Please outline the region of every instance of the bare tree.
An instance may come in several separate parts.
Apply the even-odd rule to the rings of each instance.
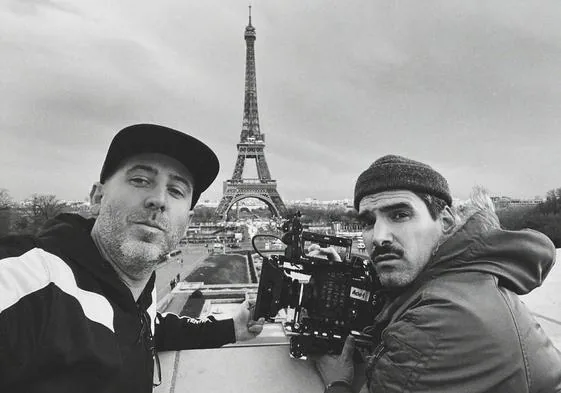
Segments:
[[[33,194],[29,201],[30,202],[29,207],[31,216],[35,219],[43,222],[55,217],[58,214],[62,212],[65,207],[65,203],[57,199],[55,195],[51,195]]]
[[[5,189],[0,189],[0,236],[8,234],[10,229],[11,223],[13,202],[7,190]]]
[[[550,212],[554,214],[557,214],[559,209],[559,203],[557,195],[555,190],[551,190],[547,192],[546,199],[547,210],[548,214]]]
[[[9,194],[8,190],[3,188],[0,188],[0,209],[3,209],[11,207],[13,203],[13,201]]]
[[[65,203],[57,199],[55,195],[34,194],[24,202],[23,214],[15,224],[14,229],[18,232],[30,233],[34,234],[38,232],[45,223],[47,221],[53,218],[60,213],[63,212],[66,207]]]

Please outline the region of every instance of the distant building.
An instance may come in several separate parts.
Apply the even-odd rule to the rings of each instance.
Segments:
[[[294,207],[302,206],[311,207],[316,207],[321,209],[338,208],[336,207],[347,209],[353,209],[353,204],[351,199],[333,200],[328,200],[324,201],[313,198],[307,198],[303,200],[295,200],[287,202],[287,206]]]
[[[532,199],[528,199],[514,198],[503,196],[492,196],[491,199],[497,209],[520,206],[536,206],[544,202],[544,199],[540,197],[536,197]]]
[[[201,206],[213,208],[217,208],[218,207],[219,201],[217,200],[204,200],[202,201],[198,201],[197,206]]]
[[[83,201],[63,201],[65,200],[61,201],[65,205],[64,212],[75,213],[80,214],[84,216],[89,216],[91,210],[91,206],[89,202]]]
[[[343,223],[339,222],[333,224],[334,230],[336,236],[352,238],[357,239],[362,237],[362,225],[358,223]]]

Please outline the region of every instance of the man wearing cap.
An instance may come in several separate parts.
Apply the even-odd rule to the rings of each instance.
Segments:
[[[373,335],[373,345],[370,349],[359,348],[364,356],[368,392],[518,393],[561,392],[561,355],[518,297],[541,285],[554,263],[556,250],[547,236],[532,230],[510,231],[502,230],[489,197],[477,189],[470,201],[459,209],[452,209],[452,199],[446,179],[427,164],[390,154],[377,160],[359,176],[355,186],[354,205],[363,224],[363,240],[384,289],[380,293],[386,300],[383,309],[365,331]],[[350,335],[340,356],[325,355],[316,362],[317,368],[326,385],[326,393],[351,393],[355,368],[353,364],[354,340]],[[328,249],[315,249],[336,259],[336,253]]]
[[[157,351],[217,347],[229,343],[254,337],[262,331],[263,321],[250,321],[250,305],[245,302],[233,319],[218,321],[211,319],[199,320],[156,312],[155,270],[185,234],[197,200],[218,175],[219,162],[210,148],[195,138],[170,128],[149,124],[139,124],[122,129],[112,141],[100,174],[100,181],[94,184],[90,197],[94,220],[71,214],[63,214],[48,223],[38,237],[14,236],[0,239],[0,392],[150,392],[160,376]],[[154,359],[157,366],[154,376]]]

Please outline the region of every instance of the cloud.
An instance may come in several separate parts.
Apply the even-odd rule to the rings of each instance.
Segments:
[[[552,0],[529,5],[521,1],[496,0],[488,2],[439,1],[364,1],[345,3],[333,0],[312,0],[304,2],[290,1],[253,4],[253,23],[257,30],[256,53],[257,81],[261,129],[266,135],[266,157],[283,199],[330,199],[351,197],[355,179],[372,161],[384,154],[400,154],[431,163],[449,177],[452,188],[465,197],[473,184],[482,184],[498,194],[530,197],[560,186],[555,170],[559,165],[561,85],[557,75],[561,60],[561,29],[556,21],[561,5]],[[166,0],[156,4],[125,0],[113,2],[12,1],[0,14],[0,46],[3,105],[0,109],[0,128],[3,134],[0,161],[0,179],[16,198],[47,190],[64,198],[81,198],[96,177],[110,139],[118,129],[136,122],[155,122],[185,130],[202,139],[215,149],[222,163],[218,179],[204,198],[221,198],[222,182],[232,175],[242,122],[245,56],[243,33],[247,20],[247,3],[210,0],[203,2]]]
[[[42,12],[50,11],[54,11],[74,14],[78,14],[77,9],[70,4],[65,2],[49,0],[13,0],[8,2],[8,9],[13,13],[25,16],[30,15],[36,16]]]

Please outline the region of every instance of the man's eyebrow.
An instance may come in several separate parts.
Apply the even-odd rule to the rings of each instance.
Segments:
[[[141,170],[149,172],[155,175],[159,174],[158,173],[158,170],[155,168],[148,165],[141,164],[137,164],[128,169],[126,172],[128,174],[136,170]]]
[[[405,202],[399,202],[397,203],[391,204],[383,206],[379,209],[375,209],[382,213],[385,213],[401,209],[412,209],[412,204]],[[362,221],[367,221],[374,217],[375,219],[375,213],[370,210],[366,210],[358,214],[357,218]]]
[[[410,209],[412,208],[411,204],[410,204],[406,202],[400,202],[398,203],[392,204],[384,206],[380,208],[380,212],[386,213],[392,211],[402,209]]]

